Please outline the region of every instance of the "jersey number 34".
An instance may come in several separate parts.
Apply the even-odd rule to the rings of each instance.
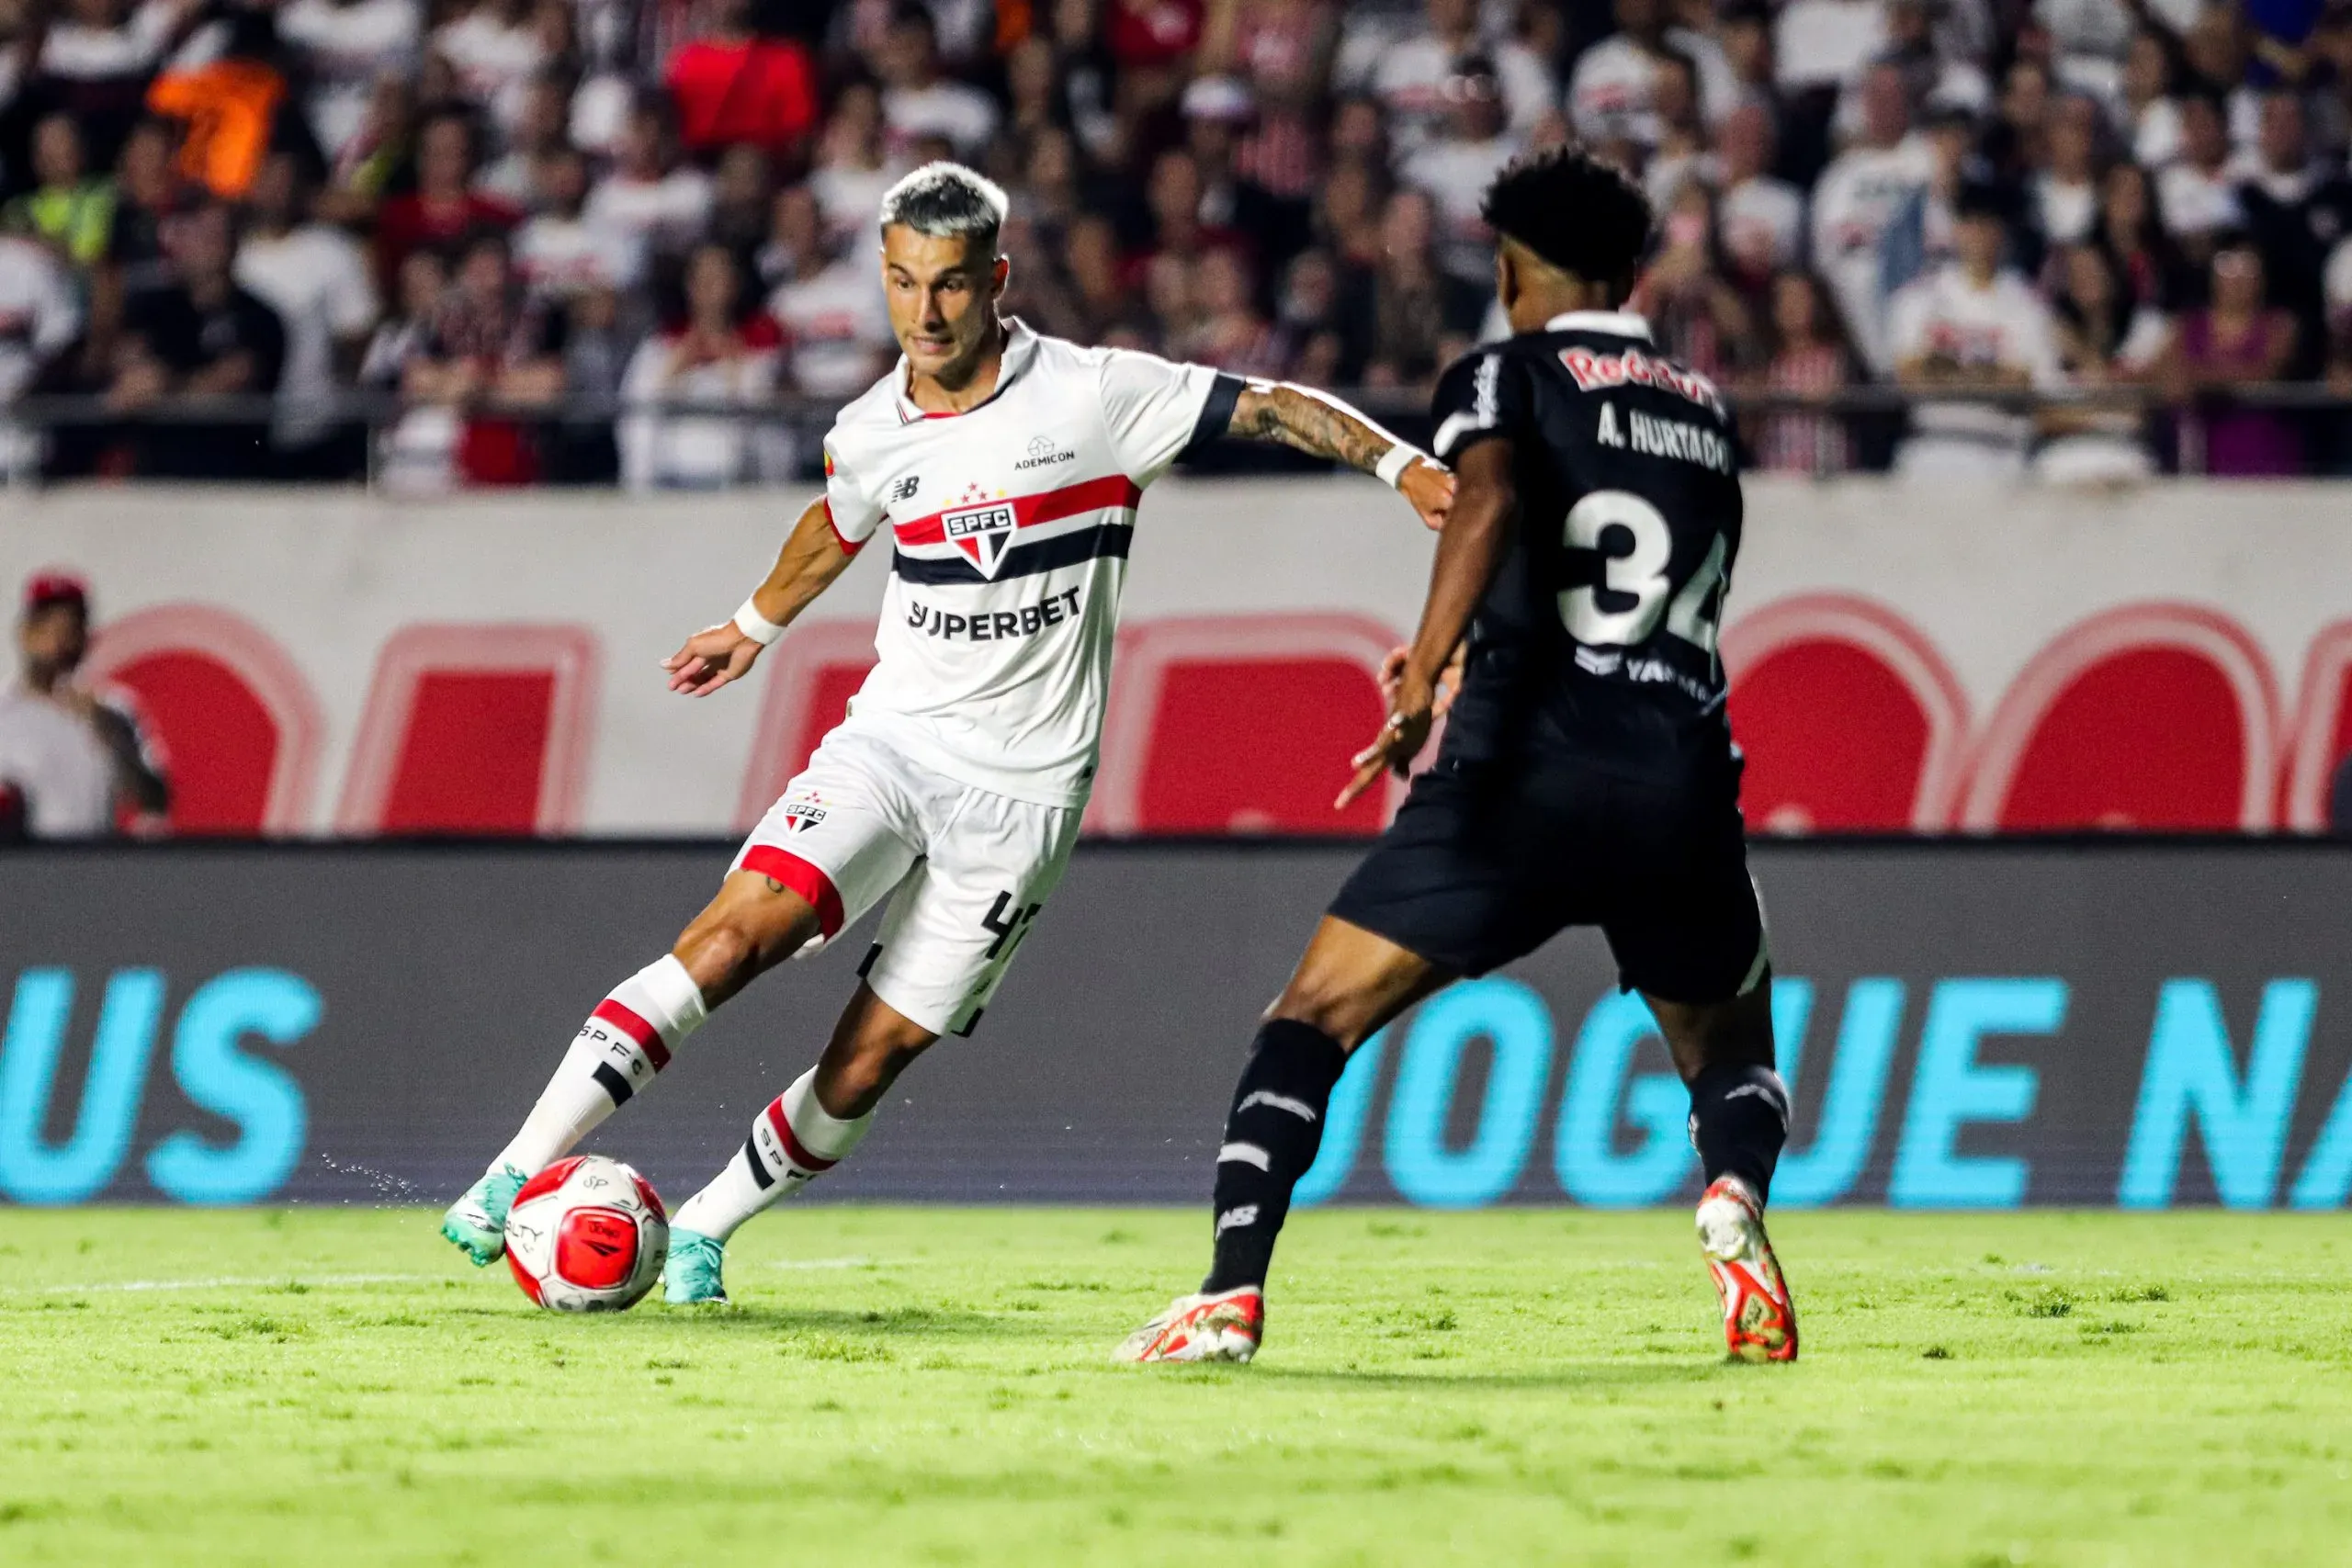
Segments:
[[[1725,546],[1722,534],[1715,535],[1698,570],[1677,593],[1668,574],[1673,545],[1671,527],[1657,507],[1639,495],[1620,490],[1589,492],[1567,512],[1564,542],[1572,549],[1602,552],[1603,532],[1613,525],[1629,531],[1633,547],[1623,554],[1604,554],[1601,587],[1580,585],[1557,594],[1558,610],[1567,631],[1580,644],[1597,647],[1626,647],[1646,642],[1663,618],[1668,632],[1713,656],[1717,646]],[[1625,609],[1604,608],[1600,595],[1604,589],[1615,601],[1633,600]]]

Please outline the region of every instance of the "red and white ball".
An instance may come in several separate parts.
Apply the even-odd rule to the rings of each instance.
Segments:
[[[651,1185],[628,1165],[600,1156],[574,1156],[557,1162],[530,1179],[518,1192],[504,1224],[506,1259],[521,1289],[537,1304],[557,1312],[625,1311],[647,1294],[661,1277],[670,1240],[666,1211]]]

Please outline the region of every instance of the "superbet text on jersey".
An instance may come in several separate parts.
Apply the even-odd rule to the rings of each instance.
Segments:
[[[854,549],[886,533],[894,553],[876,641],[877,663],[849,708],[855,725],[946,775],[1015,799],[1058,806],[1083,804],[1091,783],[1128,549],[1141,492],[1193,445],[1222,434],[1241,389],[1235,378],[1135,352],[1085,348],[1039,334],[1012,321],[994,395],[962,414],[927,414],[910,402],[895,372],[844,409],[826,441],[827,508],[844,546]]]

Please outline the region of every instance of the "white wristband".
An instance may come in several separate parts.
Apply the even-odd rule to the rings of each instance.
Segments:
[[[732,618],[732,623],[741,634],[764,647],[772,645],[784,634],[786,627],[764,617],[756,606],[755,598],[747,599]]]
[[[1394,444],[1379,461],[1374,471],[1375,477],[1392,488],[1396,488],[1406,469],[1416,460],[1426,460],[1426,454],[1401,441]]]

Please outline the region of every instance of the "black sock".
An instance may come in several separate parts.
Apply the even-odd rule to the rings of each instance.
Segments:
[[[1719,1064],[1703,1068],[1689,1086],[1691,1099],[1689,1136],[1701,1159],[1704,1179],[1711,1183],[1723,1174],[1738,1177],[1752,1190],[1759,1203],[1765,1200],[1777,1160],[1787,1136],[1789,1111],[1785,1089],[1774,1069],[1758,1065]]]
[[[1314,1163],[1330,1094],[1345,1066],[1346,1055],[1335,1040],[1305,1023],[1277,1019],[1261,1027],[1235,1093],[1217,1162],[1214,1195],[1216,1235],[1214,1263],[1202,1289],[1211,1293],[1265,1282],[1276,1238],[1288,1210],[1294,1187]]]

